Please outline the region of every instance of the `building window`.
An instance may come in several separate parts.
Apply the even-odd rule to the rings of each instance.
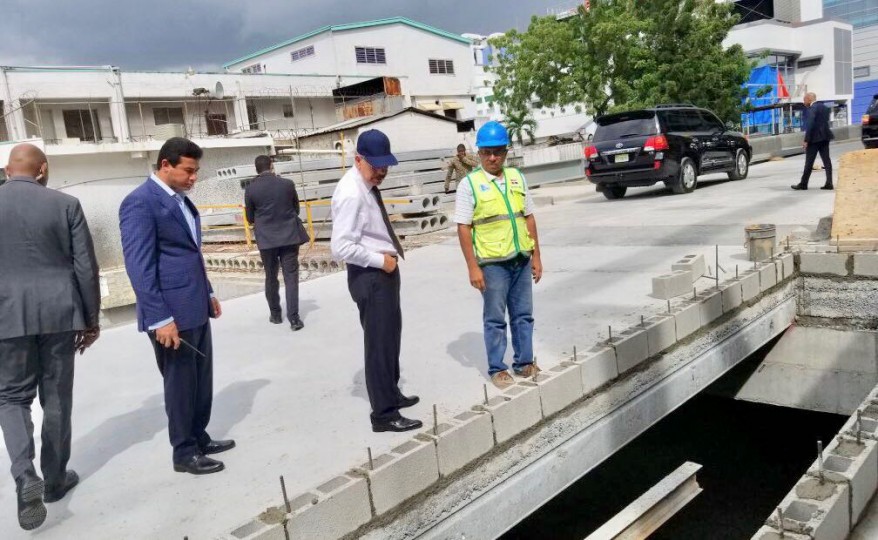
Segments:
[[[182,108],[170,107],[156,107],[158,108],[153,108],[154,122],[156,126],[171,124],[184,124],[183,112]]]
[[[227,119],[225,114],[213,114],[205,112],[205,119],[207,130],[209,136],[222,135],[228,135]]]
[[[290,54],[291,58],[291,63],[301,59],[311,56],[315,55],[315,50],[313,45],[292,51]]]
[[[254,130],[260,129],[259,128],[258,114],[255,104],[247,104],[246,108],[248,117],[249,129]]]
[[[838,28],[834,28],[835,76],[835,90],[836,94],[853,94],[852,67],[852,52],[851,31]]]
[[[63,118],[67,137],[72,138],[78,138],[84,141],[98,142],[101,138],[100,124],[98,120],[97,111],[91,110],[63,110]]]
[[[429,61],[428,59],[429,71],[432,74],[454,74],[454,68],[452,60],[431,59]]]
[[[862,78],[870,76],[870,66],[863,66],[859,67],[855,67],[853,70],[853,78]]]
[[[805,68],[815,67],[820,65],[823,57],[817,57],[815,58],[810,58],[798,61],[796,67],[800,69]]]
[[[365,47],[355,47],[356,59],[357,63],[374,64],[386,64],[385,48]]]
[[[283,117],[286,118],[292,118],[294,117],[294,113],[292,104],[283,104]]]
[[[249,66],[242,69],[242,73],[249,74],[259,74],[263,73],[263,68],[262,64],[255,64],[250,66]]]

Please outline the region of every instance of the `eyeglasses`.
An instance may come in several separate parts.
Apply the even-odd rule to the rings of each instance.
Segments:
[[[483,148],[479,150],[479,154],[485,157],[504,157],[508,152],[508,148]]]

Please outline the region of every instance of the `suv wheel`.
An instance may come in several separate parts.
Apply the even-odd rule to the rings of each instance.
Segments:
[[[627,191],[627,187],[615,185],[616,186],[605,186],[602,192],[607,199],[612,200],[619,199],[623,198]]]
[[[689,193],[695,190],[697,182],[697,171],[694,163],[689,157],[683,157],[680,163],[678,175],[671,184],[670,186],[674,193],[679,194]]]
[[[749,170],[749,166],[747,153],[742,149],[738,149],[735,158],[735,167],[733,171],[728,172],[728,178],[731,180],[741,180],[747,177]]]

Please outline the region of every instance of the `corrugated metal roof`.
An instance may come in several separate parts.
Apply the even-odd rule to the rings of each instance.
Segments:
[[[301,137],[303,139],[308,137],[326,134],[356,128],[400,115],[409,112],[457,124],[457,120],[447,117],[443,115],[435,114],[412,107],[409,107],[396,112],[350,119],[331,125]]]

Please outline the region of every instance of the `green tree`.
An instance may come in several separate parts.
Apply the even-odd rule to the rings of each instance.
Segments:
[[[533,17],[526,32],[511,31],[491,42],[498,52],[495,71],[499,77],[493,92],[505,113],[526,111],[535,97],[548,106],[574,106],[596,115],[668,102],[685,102],[710,108],[724,119],[737,119],[746,92],[741,86],[748,76],[752,65],[739,46],[723,47],[722,41],[738,19],[730,3],[718,3],[713,0],[591,0],[591,10],[580,8],[577,16],[558,21],[553,17]]]
[[[509,110],[506,115],[506,119],[505,123],[510,137],[516,140],[521,146],[523,143],[523,138],[526,134],[532,143],[533,143],[537,126],[535,120],[529,116],[529,112],[523,112],[519,110]]]

